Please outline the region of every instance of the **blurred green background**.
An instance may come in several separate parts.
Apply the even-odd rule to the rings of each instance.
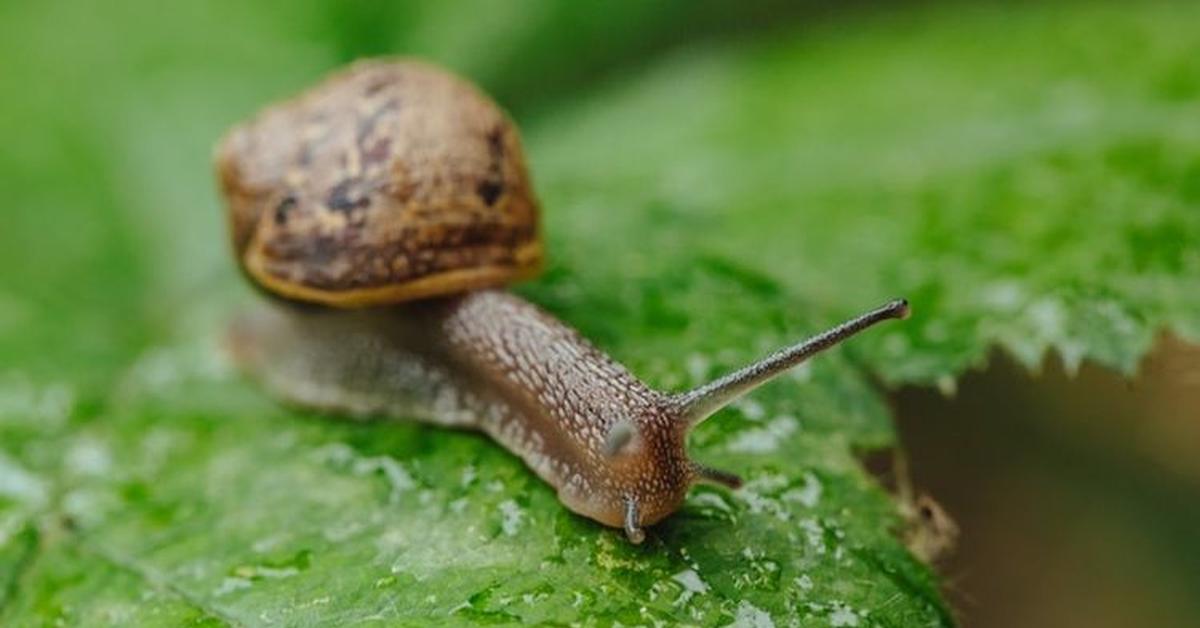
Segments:
[[[625,2],[586,4],[544,0],[395,3],[391,2],[0,3],[0,188],[0,625],[421,623],[431,621],[855,625],[1163,625],[1191,625],[1200,610],[1200,436],[1196,343],[1200,330],[1200,5],[1190,2]],[[354,58],[383,54],[419,54],[469,76],[505,106],[521,126],[544,209],[551,264],[546,276],[518,290],[571,322],[654,384],[678,389],[896,294],[911,298],[917,316],[855,343],[703,427],[692,443],[705,460],[747,473],[752,485],[739,495],[704,489],[640,551],[613,542],[606,532],[561,512],[549,491],[481,439],[408,426],[352,426],[278,408],[232,374],[214,347],[224,320],[254,299],[230,263],[209,161],[212,144],[226,127]],[[906,520],[854,457],[895,444],[895,417],[917,481],[960,521],[963,542],[938,576],[902,549]],[[517,535],[494,514],[523,512]]]

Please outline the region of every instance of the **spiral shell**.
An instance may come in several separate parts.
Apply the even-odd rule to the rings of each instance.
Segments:
[[[342,307],[388,304],[502,285],[537,273],[543,260],[537,207],[516,127],[493,101],[462,79],[429,64],[408,60],[370,60],[356,63],[289,101],[268,107],[251,120],[233,128],[217,147],[216,164],[220,187],[226,201],[233,246],[240,265],[261,287],[284,298]]]

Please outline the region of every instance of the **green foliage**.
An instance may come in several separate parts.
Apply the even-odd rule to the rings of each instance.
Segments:
[[[852,452],[894,444],[886,408],[867,371],[889,382],[934,382],[946,387],[997,343],[1032,366],[1053,346],[1072,364],[1088,357],[1129,371],[1160,327],[1200,338],[1198,242],[1200,53],[1192,5],[1025,5],[1018,9],[942,7],[843,17],[814,28],[785,28],[764,44],[721,39],[641,60],[625,50],[658,51],[674,40],[671,8],[617,7],[604,19],[631,26],[619,39],[562,37],[553,24],[590,23],[585,12],[530,0],[509,16],[482,2],[473,7],[502,26],[452,39],[457,24],[478,24],[440,2],[380,11],[368,3],[149,7],[131,3],[92,9],[28,3],[0,5],[0,94],[0,171],[6,193],[0,281],[0,625],[216,625],[480,622],[910,625],[952,624],[930,571],[903,550],[894,504],[861,470]],[[350,56],[387,50],[423,51],[476,75],[518,109],[545,209],[553,267],[520,291],[572,323],[656,386],[687,387],[893,295],[909,295],[918,316],[860,338],[701,426],[690,444],[697,459],[744,473],[750,484],[739,492],[699,487],[681,513],[653,529],[642,547],[570,513],[517,460],[478,435],[393,423],[356,424],[281,408],[231,372],[219,349],[223,322],[253,299],[229,262],[207,155],[222,128]],[[581,79],[610,55],[615,60],[602,86]],[[714,34],[724,15],[714,3],[695,18]]]
[[[534,159],[551,208],[551,235],[570,231],[554,223],[603,206],[605,220],[628,220],[618,230],[633,229],[650,212],[678,219],[677,227],[638,231],[644,250],[688,248],[746,264],[833,313],[849,315],[890,294],[905,294],[914,302],[914,320],[855,342],[851,350],[888,381],[951,384],[961,370],[980,363],[997,343],[1033,369],[1051,347],[1073,368],[1085,357],[1130,373],[1160,328],[1200,339],[1200,248],[1200,163],[1196,100],[1200,93],[1200,41],[1190,35],[1194,7],[1163,3],[1134,9],[1121,4],[1072,4],[1020,8],[938,8],[915,14],[884,13],[872,19],[822,28],[807,37],[748,50],[729,48],[681,55],[536,127]]]

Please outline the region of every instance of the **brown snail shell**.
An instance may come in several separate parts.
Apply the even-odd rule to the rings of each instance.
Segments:
[[[371,60],[354,64],[291,100],[269,107],[229,132],[217,148],[218,179],[226,199],[233,244],[238,261],[247,274],[263,288],[285,298],[342,307],[388,304],[502,285],[537,273],[543,260],[537,206],[516,127],[493,101],[467,82],[433,66],[410,60]]]

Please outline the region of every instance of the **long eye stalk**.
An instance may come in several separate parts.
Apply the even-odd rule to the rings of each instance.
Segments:
[[[908,318],[910,307],[905,299],[897,299],[792,346],[780,350],[758,361],[693,390],[676,396],[680,407],[679,419],[689,426],[697,424],[728,404],[812,356],[884,320]]]

